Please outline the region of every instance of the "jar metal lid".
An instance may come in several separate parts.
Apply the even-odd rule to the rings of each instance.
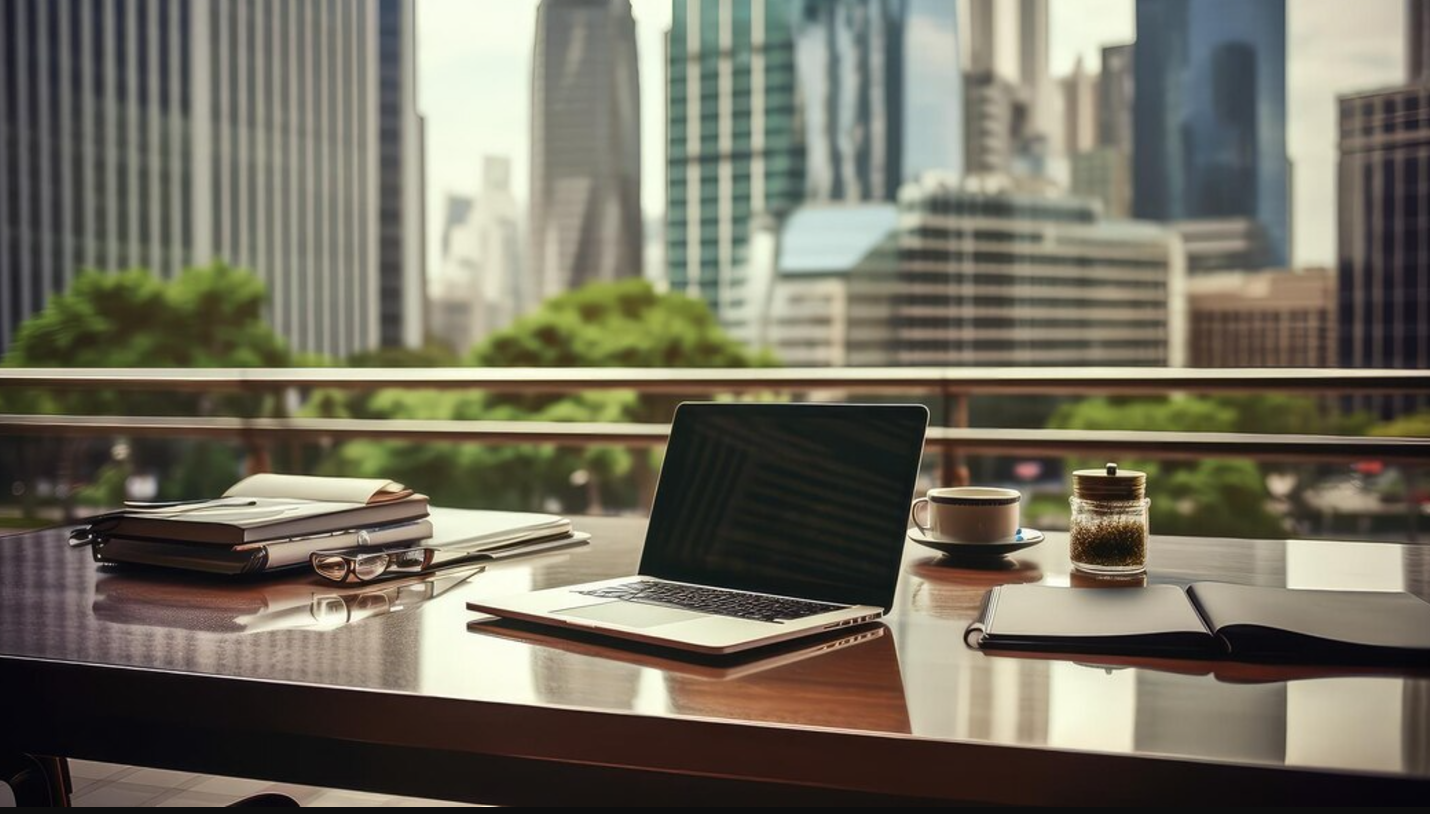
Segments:
[[[1145,498],[1146,482],[1146,474],[1140,471],[1130,470],[1119,470],[1116,463],[1109,463],[1102,469],[1077,470],[1073,472],[1074,496],[1080,499],[1106,501],[1139,501]]]

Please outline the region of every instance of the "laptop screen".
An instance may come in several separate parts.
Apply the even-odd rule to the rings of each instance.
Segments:
[[[677,410],[653,506],[639,573],[676,581],[842,603],[891,607],[929,413],[921,405],[685,404]]]

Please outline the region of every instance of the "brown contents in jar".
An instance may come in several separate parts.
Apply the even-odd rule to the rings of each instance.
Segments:
[[[1145,563],[1147,540],[1146,524],[1140,518],[1122,517],[1079,519],[1073,523],[1070,532],[1070,554],[1073,562],[1102,567],[1136,567]]]

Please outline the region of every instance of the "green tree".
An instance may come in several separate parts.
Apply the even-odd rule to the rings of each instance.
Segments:
[[[467,356],[470,365],[488,367],[743,367],[772,364],[771,358],[752,354],[725,333],[704,303],[676,294],[660,294],[642,280],[594,284],[551,298],[532,313],[488,337]],[[652,457],[613,446],[573,450],[528,446],[449,445],[364,441],[341,445],[322,465],[326,473],[392,477],[421,489],[443,505],[530,508],[553,496],[574,510],[593,511],[642,502],[654,483]],[[668,420],[678,397],[640,398],[628,391],[588,393],[572,395],[389,391],[368,399],[321,398],[309,403],[316,414],[406,418],[620,422]],[[587,476],[572,482],[574,472]]]
[[[250,272],[220,263],[185,270],[168,282],[141,268],[112,273],[84,270],[65,292],[51,297],[45,308],[21,325],[3,364],[12,367],[147,367],[166,368],[287,366],[292,359],[287,347],[263,318],[268,296],[263,282]],[[129,392],[113,390],[49,392],[31,391],[0,393],[0,408],[4,411],[137,416],[231,414],[252,415],[277,405],[276,401],[239,393],[220,397],[198,394]],[[159,446],[142,446],[145,451],[134,464],[178,472],[179,477],[161,477],[165,494],[203,494],[212,483],[188,483],[212,461],[231,457],[200,444],[188,444],[176,460]],[[88,445],[74,438],[59,444],[42,439],[13,446],[17,468],[31,480],[58,462],[61,480],[76,481]],[[107,495],[113,492],[112,474],[107,487],[98,493]],[[249,455],[262,455],[256,446]]]
[[[1430,411],[1423,411],[1404,415],[1392,420],[1378,424],[1371,428],[1368,434],[1380,437],[1397,437],[1430,438]]]
[[[1148,479],[1148,495],[1151,499],[1151,526],[1156,533],[1209,536],[1278,537],[1287,533],[1284,523],[1268,507],[1269,498],[1260,469],[1254,462],[1242,460],[1207,460],[1188,462],[1121,460],[1123,469],[1146,471]],[[1258,400],[1182,397],[1167,399],[1126,399],[1092,398],[1061,406],[1049,423],[1049,427],[1065,429],[1129,431],[1244,432],[1267,420],[1267,404]],[[1073,468],[1100,466],[1102,461],[1074,461]]]

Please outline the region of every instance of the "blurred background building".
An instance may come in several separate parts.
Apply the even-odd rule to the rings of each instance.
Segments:
[[[1216,273],[1193,276],[1188,280],[1189,342],[1189,364],[1196,368],[1287,367],[1335,367],[1337,362],[1336,276],[1329,268]]]
[[[1400,368],[1430,368],[1430,68],[1430,1],[1410,0],[1407,5],[1407,85],[1341,96],[1338,101],[1340,139],[1338,249],[1340,354],[1342,364],[1351,367]],[[1390,414],[1425,406],[1407,397],[1369,401],[1365,405]]]
[[[1099,74],[1083,74],[1081,57],[1076,63],[1073,77],[1064,78],[1065,146],[1070,172],[1070,191],[1073,196],[1099,200],[1107,217],[1128,218],[1132,213],[1131,161],[1133,145],[1132,133],[1133,77],[1132,65],[1133,45],[1104,46],[1101,50],[1101,69]]]
[[[642,251],[640,99],[634,24],[629,0],[543,0],[538,8],[531,78],[531,174],[526,273],[534,301],[592,282],[643,275]]]
[[[734,269],[743,262],[752,217],[767,213],[782,214],[798,203],[804,194],[804,148],[796,107],[797,90],[792,26],[796,0],[773,0],[736,6],[675,0],[668,42],[666,254],[669,288],[703,300],[718,312],[732,297]]]
[[[780,219],[803,201],[893,201],[900,185],[926,171],[960,171],[962,120],[957,4],[932,0],[766,0],[762,3],[701,3],[676,1],[669,43],[667,258],[670,287],[704,299],[733,331],[748,332],[748,251],[752,224],[763,218]]]
[[[1136,0],[1137,44],[1134,53],[1134,213],[1138,218],[1166,222],[1205,219],[1242,218],[1264,234],[1265,256],[1251,267],[1286,267],[1290,261],[1289,163],[1286,145],[1286,13],[1284,0]]]
[[[460,354],[491,332],[505,327],[530,305],[526,289],[528,284],[522,264],[518,205],[510,186],[511,161],[504,157],[485,156],[479,195],[474,199],[461,196],[449,196],[442,242],[441,274],[434,287],[430,317],[431,334]]]
[[[1048,69],[1048,0],[1018,0],[1017,4],[1003,0],[965,0],[969,29],[965,80],[966,108],[966,173],[1025,179],[1025,186],[1035,188],[1061,178],[1053,101],[1054,91]]]
[[[425,306],[422,242],[422,133],[416,106],[413,0],[367,0],[338,4],[270,4],[254,0],[80,3],[9,0],[0,6],[0,261],[0,352],[8,345],[18,325],[84,269],[147,268],[164,277],[217,258],[255,270],[271,290],[271,324],[298,350],[340,356],[377,347],[421,344]]]
[[[1045,365],[1185,365],[1186,327],[1183,254],[1176,233],[1154,224],[1104,220],[1096,204],[1083,200],[980,191],[933,175],[902,189],[898,203],[870,205],[811,204],[797,209],[771,240],[757,239],[752,278],[761,281],[755,342],[768,347],[789,364],[1016,366]]]

